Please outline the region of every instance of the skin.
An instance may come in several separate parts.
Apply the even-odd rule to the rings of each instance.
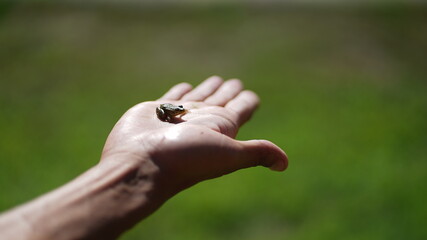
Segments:
[[[6,239],[114,239],[160,207],[163,203],[179,192],[199,182],[224,175],[240,169],[257,166],[264,166],[276,171],[284,171],[287,166],[287,157],[281,149],[267,140],[238,141],[234,139],[240,126],[247,121],[258,106],[259,100],[256,94],[243,88],[242,83],[235,79],[224,82],[221,78],[215,76],[206,80],[194,89],[188,83],[182,83],[173,87],[157,101],[145,102],[138,104],[127,111],[116,124],[108,137],[103,150],[100,162],[80,176],[65,185],[30,202],[10,210],[0,215],[0,235]],[[190,106],[191,111],[182,116],[182,121],[178,123],[160,121],[155,114],[156,107],[166,102],[176,105]]]

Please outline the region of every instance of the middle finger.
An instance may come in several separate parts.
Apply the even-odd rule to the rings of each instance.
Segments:
[[[186,94],[182,97],[182,100],[189,101],[202,101],[208,97],[212,94],[223,84],[223,80],[219,77],[218,76],[214,76],[207,79],[194,89]]]

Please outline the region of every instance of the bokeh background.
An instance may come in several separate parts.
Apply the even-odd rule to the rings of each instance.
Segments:
[[[0,8],[0,211],[4,211],[64,184],[97,163],[104,142],[113,125],[128,108],[141,101],[156,99],[174,84],[185,81],[195,85],[211,75],[242,79],[246,87],[258,93],[263,103],[251,121],[241,129],[237,139],[243,140],[257,138],[269,139],[284,149],[290,158],[288,171],[278,173],[262,168],[246,169],[221,178],[201,183],[177,195],[153,215],[124,235],[121,239],[407,239],[427,239],[427,233],[427,147],[427,8],[423,3],[375,2],[364,4],[251,2],[247,3],[181,3],[74,1],[65,2],[43,1],[36,3],[2,2]]]

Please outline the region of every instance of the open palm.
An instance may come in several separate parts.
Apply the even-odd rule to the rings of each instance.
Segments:
[[[159,171],[159,181],[167,182],[178,190],[185,188],[203,180],[220,176],[242,168],[261,165],[279,171],[285,170],[287,163],[286,154],[278,147],[269,141],[263,140],[238,141],[234,139],[240,126],[248,120],[259,104],[259,100],[256,94],[243,88],[242,83],[236,79],[224,82],[220,77],[211,77],[194,89],[189,84],[183,83],[176,85],[157,101],[145,102],[138,104],[125,113],[111,132],[104,149],[102,159],[106,159],[110,156],[124,154],[130,156],[137,161],[148,155],[154,165]],[[155,108],[164,103],[171,103],[177,105],[183,105],[188,111],[185,115],[174,118],[172,122],[165,122],[158,119],[155,113]]]
[[[268,167],[273,170],[281,171],[287,168],[287,157],[281,149],[269,141],[261,140],[238,141],[234,139],[240,126],[249,119],[260,101],[255,93],[243,89],[242,83],[236,79],[224,82],[220,77],[211,77],[194,89],[188,84],[184,83],[174,86],[160,100],[140,103],[128,110],[115,125],[107,139],[102,154],[100,163],[67,184],[28,203],[14,209],[0,216],[0,235],[8,239],[114,239],[159,208],[163,203],[182,190],[204,180],[221,176],[240,169],[260,165]],[[182,116],[169,118],[165,122],[161,113],[158,118],[156,108],[165,103],[183,106],[189,111]]]

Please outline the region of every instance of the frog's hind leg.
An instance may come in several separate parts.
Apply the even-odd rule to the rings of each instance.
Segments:
[[[156,109],[156,114],[158,118],[162,121],[165,121],[167,116],[163,110],[159,108]]]

